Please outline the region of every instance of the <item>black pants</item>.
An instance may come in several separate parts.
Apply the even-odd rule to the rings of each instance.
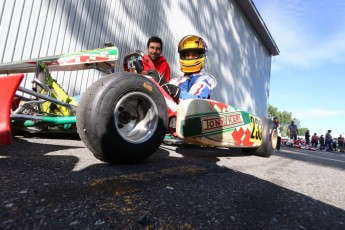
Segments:
[[[317,148],[318,142],[315,140],[311,140],[312,147],[313,147]]]
[[[332,145],[333,145],[331,140],[326,140],[325,142],[326,150],[329,151],[333,151]]]
[[[320,150],[324,150],[325,148],[325,147],[324,143],[320,143]]]

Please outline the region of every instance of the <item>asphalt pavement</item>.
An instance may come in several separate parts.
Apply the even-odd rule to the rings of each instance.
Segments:
[[[310,151],[284,147],[269,158],[249,156],[236,149],[190,147],[162,145],[159,150],[143,163],[134,165],[110,165],[97,160],[75,135],[55,135],[43,136],[32,135],[28,136],[17,136],[9,146],[0,145],[1,192],[0,197],[0,229],[345,229],[345,153]]]

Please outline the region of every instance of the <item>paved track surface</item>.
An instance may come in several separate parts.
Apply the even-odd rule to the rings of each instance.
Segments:
[[[345,153],[315,152],[284,147],[269,158],[263,158],[245,155],[238,150],[207,148],[177,147],[164,145],[144,163],[135,165],[109,165],[97,160],[75,135],[52,135],[42,137],[37,136],[15,137],[13,145],[0,147],[1,192],[0,197],[0,229],[345,229]]]

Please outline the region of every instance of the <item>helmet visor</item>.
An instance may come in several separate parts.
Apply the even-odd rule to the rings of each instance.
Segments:
[[[183,60],[193,60],[201,58],[203,58],[205,53],[203,49],[185,49],[187,50],[182,50],[180,53],[180,59]]]

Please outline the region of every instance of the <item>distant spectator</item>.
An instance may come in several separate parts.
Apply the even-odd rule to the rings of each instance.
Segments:
[[[336,138],[332,140],[332,147],[333,151],[337,151],[337,142],[338,142],[337,138]]]
[[[326,150],[329,151],[333,151],[332,143],[333,141],[331,134],[331,130],[328,130],[326,134],[325,135],[325,142]]]
[[[280,150],[281,140],[281,138],[279,134],[279,128],[278,130],[279,126],[279,122],[277,117],[274,117],[273,120],[274,124],[275,123],[278,133],[277,144],[276,149],[279,150]]]
[[[317,135],[317,133],[313,133],[315,134],[313,135],[311,141],[312,147],[313,147],[317,148],[318,144],[319,138]]]
[[[324,150],[325,148],[325,140],[323,135],[321,135],[319,139],[320,149],[320,150]]]
[[[310,132],[308,128],[305,134],[305,144],[309,146],[310,142]]]
[[[298,139],[297,138],[298,130],[297,125],[294,124],[294,121],[291,121],[291,123],[288,127],[288,134],[291,140],[292,138],[294,141]]]
[[[338,140],[338,148],[341,152],[344,148],[344,137],[341,135],[339,135]]]

